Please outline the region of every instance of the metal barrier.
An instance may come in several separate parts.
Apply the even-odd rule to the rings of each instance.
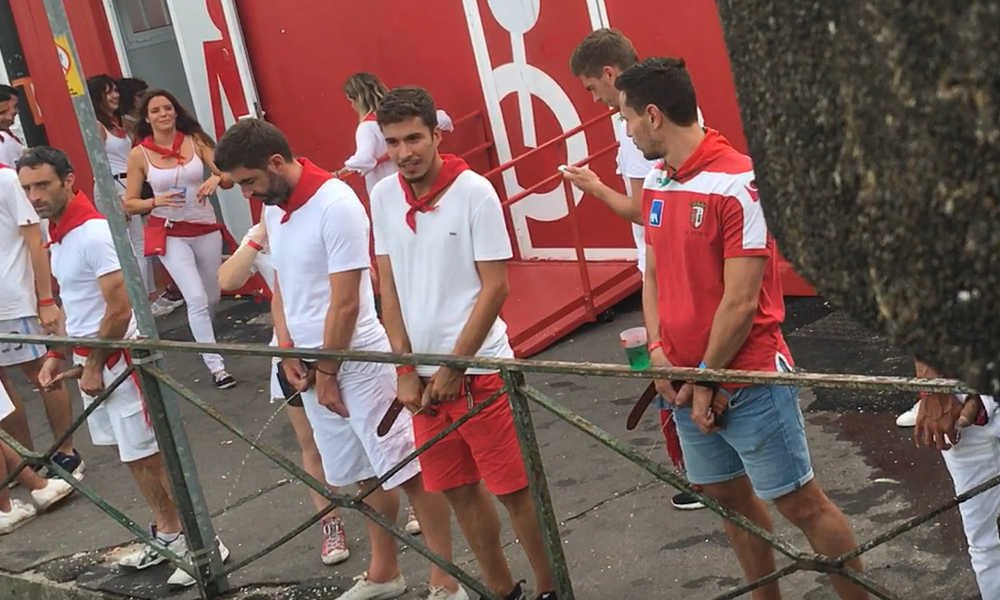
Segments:
[[[399,364],[420,364],[499,369],[504,381],[503,392],[496,393],[411,454],[378,480],[377,486],[451,432],[495,402],[509,398],[541,530],[561,599],[575,598],[531,417],[530,403],[536,404],[674,488],[695,495],[711,510],[763,540],[794,562],[782,569],[715,597],[719,600],[736,597],[795,572],[804,570],[842,575],[885,600],[901,598],[868,576],[847,567],[845,563],[1000,483],[999,476],[921,515],[907,520],[838,557],[828,557],[804,551],[766,531],[691,487],[682,477],[665,466],[646,457],[591,422],[558,403],[525,382],[524,373],[553,373],[592,376],[714,381],[900,391],[966,393],[973,391],[955,380],[806,373],[780,373],[682,368],[652,369],[636,373],[624,365],[505,359],[485,359],[450,356],[347,351],[337,352],[243,344],[209,344],[148,340],[107,340],[0,334],[0,341],[128,349],[135,354],[152,351],[219,352],[232,355],[293,357],[311,359],[325,358]],[[217,598],[223,590],[208,585],[270,553],[306,529],[335,507],[358,511],[485,598],[495,598],[481,583],[456,565],[441,558],[363,503],[374,486],[356,495],[335,494],[273,448],[248,435],[148,358],[131,367],[177,394],[299,480],[329,500],[330,504],[287,534],[229,568],[208,560],[215,545],[192,547],[192,555],[183,561],[154,540],[138,525],[49,459],[60,439],[44,453],[30,453],[0,430],[0,438],[25,458],[0,485],[4,485],[26,466],[47,466],[140,539],[199,580],[204,598]],[[72,424],[75,430],[114,388],[131,374],[131,369],[117,378]],[[177,433],[161,431],[162,419],[152,419],[159,438]],[[190,452],[190,448],[176,445],[163,447],[162,452]]]
[[[764,541],[794,562],[786,567],[716,597],[734,598],[800,570],[840,574],[885,600],[900,598],[865,574],[847,567],[845,563],[1000,483],[999,476],[918,517],[907,520],[838,557],[827,557],[801,550],[693,489],[684,479],[665,466],[643,456],[602,429],[525,383],[524,373],[554,373],[593,376],[713,381],[926,392],[972,393],[972,389],[954,380],[801,373],[775,373],[677,368],[633,372],[625,365],[473,358],[452,356],[273,348],[259,345],[173,342],[160,341],[117,199],[92,106],[84,89],[69,90],[95,176],[95,201],[109,222],[142,340],[79,339],[0,334],[0,341],[128,349],[133,363],[75,420],[67,432],[44,453],[29,452],[1,430],[0,439],[16,450],[23,460],[0,485],[5,485],[27,466],[46,466],[143,542],[195,578],[203,598],[218,598],[228,590],[227,576],[273,551],[312,525],[335,507],[358,511],[486,599],[496,599],[480,582],[451,562],[444,560],[371,509],[363,500],[375,487],[356,495],[335,494],[269,445],[251,438],[167,372],[160,351],[209,352],[248,356],[271,356],[489,368],[501,371],[505,391],[474,407],[444,431],[413,452],[379,480],[379,484],[492,403],[509,399],[543,538],[556,581],[559,599],[571,600],[575,598],[532,421],[529,402],[538,405],[672,487],[695,495],[711,510]],[[133,372],[138,374],[188,542],[189,554],[182,558],[168,550],[131,519],[50,459],[52,452]],[[178,399],[184,399],[331,502],[327,507],[279,539],[229,567],[223,565],[197,474],[196,462],[179,415]],[[53,34],[69,41],[69,74],[78,76],[79,59],[61,0],[43,0]],[[556,174],[524,191],[524,195],[560,177]],[[571,216],[575,206],[568,184],[564,184]],[[579,163],[614,149],[613,144]],[[582,283],[590,294],[585,270],[581,270]],[[577,261],[585,262],[577,240]],[[512,162],[496,168],[496,172],[514,166]],[[601,115],[579,129],[605,117]],[[505,203],[517,202],[519,194]]]

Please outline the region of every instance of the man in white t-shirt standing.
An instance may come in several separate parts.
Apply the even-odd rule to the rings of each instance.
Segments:
[[[266,204],[263,216],[276,276],[271,307],[278,346],[340,350],[390,351],[389,339],[377,316],[370,274],[369,222],[363,206],[351,188],[305,158],[294,159],[285,136],[274,126],[258,119],[245,119],[232,126],[220,140],[215,152],[216,164],[239,184],[245,196]],[[298,390],[321,457],[327,483],[338,487],[357,483],[366,490],[413,451],[413,425],[408,415],[403,415],[383,438],[377,436],[378,424],[396,397],[396,376],[391,364],[322,359],[309,364],[298,359],[285,359],[281,365],[289,383]],[[365,497],[365,502],[393,523],[400,504],[396,487],[403,488],[416,512],[429,548],[449,561],[452,556],[449,510],[443,496],[425,491],[419,463],[413,460]],[[406,584],[398,565],[395,539],[370,520],[367,525],[371,551],[369,568],[339,600],[389,599],[405,594]],[[428,598],[435,600],[466,600],[468,595],[455,579],[432,565]]]
[[[0,163],[13,167],[16,161],[20,157],[24,150],[23,142],[12,131],[18,111],[18,94],[16,88],[5,84],[0,84]]]
[[[39,335],[45,332],[54,333],[60,329],[65,317],[53,298],[50,270],[39,218],[23,192],[13,165],[0,164],[0,283],[0,332]],[[24,406],[6,369],[17,365],[31,383],[36,383],[45,348],[41,345],[0,341],[0,386],[4,387],[15,408],[14,412],[4,421],[3,428],[29,450],[34,448]],[[72,420],[70,397],[64,384],[60,384],[41,393],[53,437],[58,438],[70,427]],[[79,478],[84,473],[84,462],[73,446],[73,438],[71,434],[59,447],[53,457],[58,464]]]
[[[505,327],[498,315],[508,293],[506,261],[513,256],[499,199],[489,181],[468,169],[462,158],[438,153],[440,138],[433,99],[424,89],[411,87],[390,90],[377,111],[377,119],[399,173],[377,183],[371,194],[375,250],[379,271],[383,316],[394,353],[436,353],[469,356],[513,358]],[[555,599],[552,575],[541,537],[509,403],[503,397],[420,455],[426,488],[445,492],[477,560],[487,586],[500,597],[518,600],[525,597],[520,583],[515,583],[500,544],[500,523],[490,492],[503,503],[534,571],[539,598]],[[473,407],[504,387],[496,371],[422,365],[397,368],[399,400],[412,411],[417,446],[424,444]]]
[[[65,331],[59,335],[120,339],[134,332],[135,326],[122,272],[107,221],[82,192],[72,193],[75,178],[72,167],[65,153],[55,148],[39,146],[28,150],[18,162],[18,176],[25,193],[40,216],[49,219],[49,230],[52,271],[59,283],[66,314]],[[165,546],[182,557],[187,553],[187,547],[177,507],[171,498],[167,475],[136,376],[124,380],[87,419],[93,443],[97,445],[117,446],[120,460],[128,466],[153,515],[152,535]],[[130,357],[126,351],[105,348],[72,347],[72,364],[79,368],[67,369],[65,352],[49,351],[39,374],[39,384],[47,388],[66,378],[77,377],[84,405],[89,406],[99,394],[128,368]],[[145,547],[120,559],[119,564],[136,569],[144,569],[163,562],[166,558]],[[168,585],[188,587],[197,583],[187,572],[177,569],[168,579]],[[223,561],[228,557],[228,550],[219,543]]]
[[[617,172],[623,176],[625,195],[603,183],[590,168],[567,166],[563,176],[584,192],[594,196],[606,203],[616,214],[631,222],[639,271],[645,276],[646,246],[641,206],[644,179],[657,162],[646,159],[626,132],[626,125],[621,113],[612,116],[614,135],[619,145],[616,158]],[[620,73],[638,62],[638,56],[630,40],[616,29],[602,28],[589,33],[575,49],[570,60],[571,71],[592,95],[595,102],[600,102],[619,110],[619,93],[614,84]],[[680,491],[671,498],[671,505],[680,510],[695,510],[705,507],[695,496]],[[660,398],[661,428],[670,446],[668,428],[673,429],[673,415]],[[703,119],[699,108],[698,119],[703,126]]]

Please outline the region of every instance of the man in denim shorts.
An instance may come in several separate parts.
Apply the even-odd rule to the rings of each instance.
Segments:
[[[644,181],[643,210],[647,259],[642,301],[653,365],[774,371],[790,370],[791,358],[780,329],[784,310],[775,243],[768,233],[756,186],[751,159],[733,148],[719,132],[698,125],[696,94],[682,59],[650,58],[624,71],[616,80],[628,134],[647,158],[660,160]],[[657,381],[657,389],[673,406],[689,479],[722,504],[770,531],[773,527],[764,501],[773,501],[780,512],[805,534],[816,553],[837,557],[856,546],[848,521],[814,480],[796,388],[785,386],[727,385],[687,382],[676,392],[668,381]],[[724,520],[726,531],[748,580],[752,581],[775,571],[774,553],[766,542]],[[866,599],[867,593],[844,578],[832,577],[832,583],[841,598]],[[781,598],[777,581],[752,592],[756,600]],[[860,559],[846,563],[860,571]]]

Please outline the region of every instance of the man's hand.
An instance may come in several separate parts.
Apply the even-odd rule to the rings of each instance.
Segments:
[[[317,400],[320,405],[337,414],[345,418],[350,416],[346,406],[343,402],[336,376],[318,370],[315,377]]]
[[[289,358],[281,360],[280,365],[290,385],[297,391],[301,393],[309,389],[313,384],[315,380],[315,371],[306,368],[305,364],[299,358]]]
[[[718,389],[701,385],[685,384],[693,386],[693,397],[691,413],[692,420],[703,434],[708,434],[722,429],[719,417],[728,409],[728,400],[726,394]]]
[[[40,387],[44,390],[50,390],[60,381],[65,378],[68,371],[63,371],[63,360],[55,357],[50,357],[45,359],[38,373],[37,379]]]
[[[672,380],[660,379],[655,379],[654,383],[657,393],[663,397],[669,404],[676,406],[685,406],[691,402],[691,393],[690,386],[685,386],[678,389],[674,389]],[[657,346],[650,354],[651,367],[668,368],[672,366],[662,349]]]
[[[586,166],[576,167],[567,165],[562,171],[564,179],[568,180],[576,187],[585,193],[596,195],[597,190],[604,185],[596,174]]]
[[[39,306],[38,310],[39,314],[39,321],[46,332],[52,335],[59,335],[63,329],[65,321],[65,317],[61,308],[53,304],[46,306]]]
[[[104,390],[103,375],[103,365],[95,363],[88,363],[83,368],[79,383],[81,391],[89,396],[96,397]]]
[[[397,399],[409,410],[414,413],[422,409],[423,384],[415,371],[407,374],[397,376]]]
[[[957,443],[959,437],[957,422],[962,412],[962,407],[952,394],[942,393],[930,393],[921,395],[919,404],[914,436],[916,446],[934,447],[940,451],[951,449],[952,444]]]
[[[459,371],[446,366],[441,366],[433,375],[424,390],[422,396],[421,405],[425,408],[434,404],[442,403],[454,400],[459,396],[463,377],[463,373]]]

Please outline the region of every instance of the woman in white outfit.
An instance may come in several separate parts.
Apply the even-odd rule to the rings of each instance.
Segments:
[[[126,208],[133,215],[150,213],[144,232],[144,255],[158,256],[185,299],[191,332],[195,340],[202,343],[215,343],[211,312],[221,297],[216,275],[221,262],[223,234],[229,235],[218,221],[209,198],[219,185],[228,189],[233,183],[214,165],[214,142],[168,91],[154,89],[145,96],[140,112],[142,116],[136,127],[136,136],[140,143],[130,151],[127,165]],[[202,358],[212,375],[217,389],[233,388],[237,381],[226,372],[222,356],[214,353],[203,353]],[[143,182],[150,184],[155,197],[148,199],[140,198]],[[205,179],[206,167],[212,174]]]
[[[111,172],[120,201],[124,204],[128,157],[133,145],[133,139],[125,128],[121,113],[120,93],[115,80],[106,74],[101,74],[87,80],[89,95],[94,107],[99,126],[99,135],[103,141]],[[143,217],[126,214],[128,226],[127,230],[133,251],[139,265],[141,274],[147,294],[155,291],[150,260],[143,255]]]
[[[389,160],[387,144],[375,119],[375,113],[388,89],[377,76],[366,72],[359,72],[351,76],[345,83],[343,89],[348,100],[358,115],[359,123],[355,133],[356,143],[356,152],[344,162],[344,167],[335,174],[341,178],[350,172],[360,173],[365,179],[366,190],[369,194],[376,183],[385,177],[396,173],[398,169],[393,161]],[[443,110],[437,110],[438,129],[449,132],[453,130],[453,124],[449,115]]]

